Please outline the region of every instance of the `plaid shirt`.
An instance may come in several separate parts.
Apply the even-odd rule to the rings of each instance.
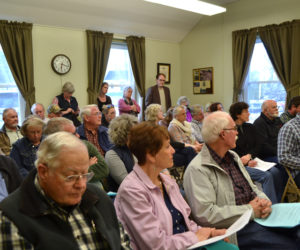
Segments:
[[[247,204],[257,196],[256,194],[251,188],[248,182],[245,178],[237,165],[234,160],[233,156],[228,151],[223,158],[217,155],[215,151],[213,151],[207,144],[207,146],[212,157],[220,167],[226,171],[226,172],[231,178],[234,190],[235,196],[236,205],[242,205]]]
[[[103,157],[105,154],[104,150],[103,150],[99,144],[98,139],[98,131],[96,130],[90,130],[85,127],[84,131],[85,133],[85,135],[88,141],[92,143],[98,150]]]
[[[284,125],[281,129],[278,136],[278,157],[279,163],[285,166],[294,170],[295,171],[292,171],[294,178],[296,174],[300,172],[300,113],[298,113],[297,116]]]
[[[45,195],[38,182],[36,176],[35,181],[35,185],[38,190],[44,197],[49,205],[48,214],[54,214],[67,223],[71,226],[74,238],[76,240],[79,249],[110,249],[108,243],[96,230],[94,223],[86,220],[80,210],[79,206],[76,206],[69,212],[64,209],[60,207],[52,200]],[[1,249],[34,249],[34,246],[22,236],[19,234],[18,229],[1,211],[0,214],[0,243]],[[123,249],[131,249],[130,246],[129,237],[125,231],[121,223],[119,223],[121,242]]]

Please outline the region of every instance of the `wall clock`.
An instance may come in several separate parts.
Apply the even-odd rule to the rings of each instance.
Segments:
[[[53,68],[54,72],[60,75],[63,75],[69,72],[71,68],[71,62],[70,58],[63,54],[59,54],[54,56],[51,62],[52,70]]]

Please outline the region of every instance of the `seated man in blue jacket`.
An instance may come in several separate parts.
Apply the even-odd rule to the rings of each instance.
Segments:
[[[77,132],[80,136],[80,139],[88,140],[90,142],[95,146],[101,154],[103,157],[107,151],[111,149],[112,145],[108,137],[107,128],[101,125],[101,121],[102,115],[97,105],[93,104],[89,105],[87,105],[82,108],[80,115],[82,119],[83,123],[83,124],[78,127],[77,128]]]
[[[87,149],[84,143],[75,136],[66,132],[57,132],[47,137],[41,144],[37,153],[36,168],[30,172],[19,188],[0,203],[0,243],[1,249],[65,249],[120,249],[129,247],[128,237],[117,219],[113,204],[108,196],[94,185],[86,183],[93,177],[93,172],[88,172],[89,160]]]

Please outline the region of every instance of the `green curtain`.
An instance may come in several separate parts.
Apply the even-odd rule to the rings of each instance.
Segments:
[[[128,36],[130,37],[126,37],[126,40],[132,69],[135,80],[136,86],[140,95],[143,100],[142,115],[143,113],[144,108],[145,88],[145,39],[146,38],[142,37]]]
[[[232,42],[233,64],[233,76],[234,80],[233,95],[233,102],[238,102],[242,89],[248,70],[253,51],[256,39],[257,34],[256,29],[251,29],[249,30],[244,30],[234,31],[232,34]]]
[[[13,76],[18,87],[23,97],[26,102],[26,106],[25,113],[26,116],[30,114],[30,108],[35,102],[35,89],[34,84],[33,61],[32,34],[32,24],[26,23],[11,22],[4,20],[0,20],[0,42],[4,53]]]
[[[300,27],[300,20],[294,20],[290,22],[285,22],[281,24],[277,25],[270,25],[258,28],[259,35],[264,45],[275,70],[278,76],[285,88],[287,93],[286,105],[292,97],[300,95]]]
[[[88,100],[89,104],[95,104],[100,91],[100,86],[104,79],[108,62],[111,45],[113,37],[113,33],[103,33],[103,32],[87,30],[86,32],[87,36],[88,63],[88,90],[87,88],[88,96]]]

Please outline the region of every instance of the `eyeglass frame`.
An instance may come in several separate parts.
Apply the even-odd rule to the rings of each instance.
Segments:
[[[227,130],[232,130],[237,131],[239,129],[237,128],[239,127],[235,126],[232,128],[224,128],[222,129],[226,131]]]
[[[86,174],[76,175],[72,175],[66,176],[66,177],[61,174],[58,175],[64,180],[65,184],[66,183],[71,185],[77,182],[78,182],[79,179],[82,179],[86,181],[87,184],[94,176],[95,175],[94,172],[90,171],[92,172],[84,173]],[[73,177],[74,179],[74,180],[72,179]]]

